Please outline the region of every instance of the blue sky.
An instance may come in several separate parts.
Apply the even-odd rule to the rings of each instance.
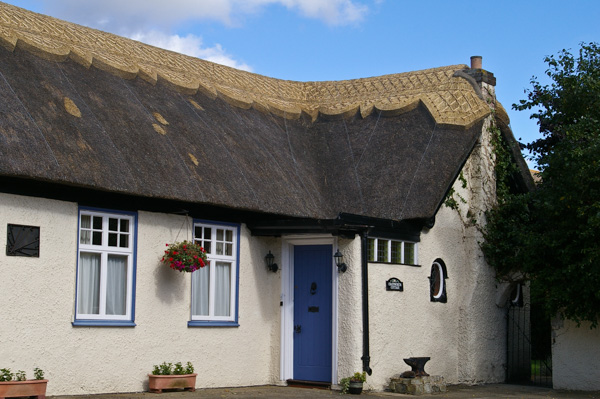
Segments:
[[[524,98],[532,75],[544,82],[546,66],[542,59],[565,48],[577,52],[580,42],[600,41],[600,1],[594,0],[506,0],[497,2],[421,0],[103,0],[3,0],[9,3],[41,13],[147,42],[156,45],[275,78],[300,81],[353,79],[458,64],[469,64],[471,55],[483,56],[483,68],[494,73],[497,79],[497,97],[509,113],[515,138],[527,143],[540,137],[536,123],[529,119],[529,112],[518,112],[511,109],[512,104]]]

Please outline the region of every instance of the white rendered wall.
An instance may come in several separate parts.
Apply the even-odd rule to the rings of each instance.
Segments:
[[[338,304],[338,380],[351,375],[358,371],[362,371],[362,362],[361,358],[363,353],[362,338],[362,307],[361,246],[360,237],[353,240],[339,239],[339,248],[344,256],[344,261],[348,266],[347,272],[338,274],[338,293],[339,297]]]
[[[553,388],[558,389],[593,391],[600,391],[600,329],[590,329],[590,323],[582,323],[579,328],[574,321],[553,321],[553,333],[552,358]]]
[[[42,368],[49,380],[48,395],[112,392],[131,392],[147,390],[147,373],[151,372],[152,366],[163,362],[192,361],[198,373],[197,387],[222,387],[273,384],[279,377],[279,312],[280,274],[266,271],[264,257],[269,249],[275,251],[277,247],[269,240],[252,238],[245,226],[241,227],[240,252],[239,327],[186,327],[190,317],[191,275],[174,271],[159,262],[166,243],[187,238],[184,217],[157,213],[138,212],[138,246],[135,321],[137,327],[73,327],[71,323],[74,311],[77,225],[77,205],[73,203],[10,195],[0,194],[0,242],[6,242],[6,223],[41,226],[40,258],[7,257],[4,252],[0,256],[0,367],[26,371],[32,379],[34,366]]]

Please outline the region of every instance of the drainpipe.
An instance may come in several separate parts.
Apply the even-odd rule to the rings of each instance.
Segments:
[[[369,317],[368,294],[368,239],[367,241],[368,234],[368,230],[366,230],[361,233],[361,257],[362,263],[361,267],[362,279],[362,308],[363,330],[363,354],[362,358],[363,364],[363,369],[369,376],[372,375],[372,370],[370,367],[369,340]]]

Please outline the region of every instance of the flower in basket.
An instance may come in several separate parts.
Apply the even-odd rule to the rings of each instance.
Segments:
[[[182,272],[193,272],[209,264],[208,263],[205,249],[195,242],[183,241],[165,245],[168,247],[161,261],[173,269]]]

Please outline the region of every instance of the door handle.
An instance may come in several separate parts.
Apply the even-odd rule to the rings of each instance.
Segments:
[[[297,333],[301,333],[301,325],[295,325],[294,328],[294,332]]]

